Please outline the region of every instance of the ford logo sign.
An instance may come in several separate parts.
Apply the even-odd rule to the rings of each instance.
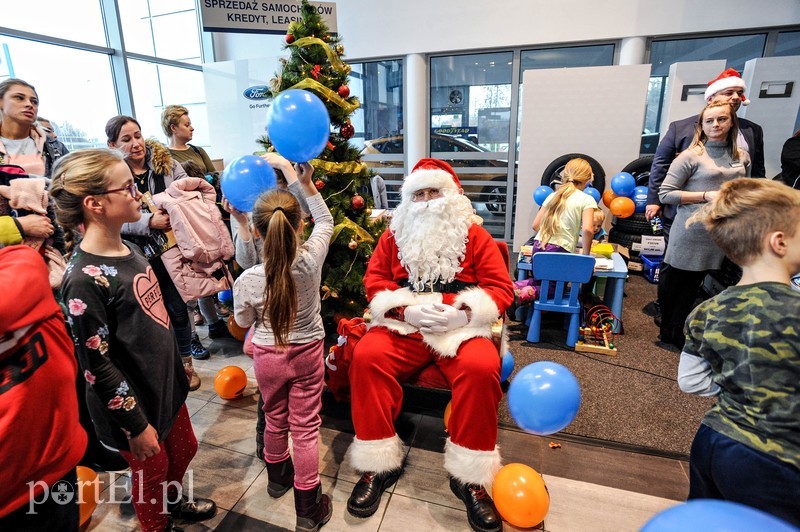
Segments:
[[[250,100],[260,100],[267,99],[271,98],[271,94],[267,86],[262,85],[260,86],[255,86],[247,88],[243,93],[244,97]]]

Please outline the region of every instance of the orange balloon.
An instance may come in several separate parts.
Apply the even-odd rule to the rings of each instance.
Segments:
[[[233,315],[230,315],[227,321],[227,326],[230,333],[234,338],[238,340],[243,342],[249,329],[240,327],[235,320]]]
[[[98,503],[99,487],[99,482],[97,473],[90,468],[83,466],[77,466],[76,471],[78,482],[78,487],[77,492],[80,520],[79,518],[80,527],[89,521]]]
[[[445,429],[446,432],[448,430],[449,420],[451,415],[452,407],[452,402],[448,402],[448,403],[445,409],[443,418]]]
[[[620,218],[627,218],[634,214],[635,210],[635,203],[629,197],[615,197],[612,201],[609,207],[611,213]]]
[[[523,528],[531,528],[543,521],[549,509],[550,499],[543,479],[539,473],[527,465],[516,463],[505,465],[497,474],[493,483],[492,493],[496,508],[504,520],[516,527]]]
[[[241,397],[243,392],[247,385],[248,381],[245,371],[236,366],[227,366],[218,371],[214,381],[214,386],[215,390],[220,397],[224,399],[233,399]]]
[[[610,188],[603,192],[602,197],[603,202],[606,206],[610,208],[611,203],[614,199],[618,197],[613,191],[613,190]]]

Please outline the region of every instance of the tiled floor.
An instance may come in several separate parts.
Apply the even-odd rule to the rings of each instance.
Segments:
[[[221,509],[212,520],[184,527],[188,531],[215,530],[233,531],[294,529],[295,520],[292,491],[275,501],[266,492],[267,476],[263,464],[254,455],[257,399],[251,359],[239,353],[239,344],[228,340],[210,343],[211,359],[194,363],[202,379],[202,387],[188,396],[187,404],[200,446],[183,485],[192,488],[196,496],[213,498]],[[550,508],[543,527],[549,531],[636,531],[656,513],[684,499],[688,491],[687,464],[680,461],[605,448],[557,438],[543,438],[503,428],[498,441],[505,463],[525,463],[543,474],[550,496]],[[348,515],[345,502],[359,476],[343,458],[354,434],[344,407],[325,408],[320,436],[320,465],[323,489],[334,500],[333,518],[322,530],[441,531],[469,531],[464,507],[449,490],[443,463],[444,429],[441,417],[421,414],[402,414],[404,438],[410,443],[404,475],[383,497],[379,511],[365,521]],[[141,530],[130,505],[114,502],[124,498],[130,486],[128,477],[103,475],[103,502],[96,508],[89,530]],[[245,370],[251,380],[243,398],[233,402],[219,398],[213,390],[213,377],[225,365],[236,365]],[[562,448],[550,449],[549,441],[560,442]],[[519,530],[506,523],[505,530]]]

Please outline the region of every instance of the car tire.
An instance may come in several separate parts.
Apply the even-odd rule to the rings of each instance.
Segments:
[[[653,161],[653,155],[648,155],[639,158],[625,166],[621,171],[629,173],[636,179],[636,186],[648,186],[649,182],[650,169],[651,169]]]
[[[616,230],[629,234],[648,235],[652,235],[652,228],[644,213],[634,213],[633,215],[627,218],[623,218],[615,217],[612,224]]]
[[[601,195],[605,190],[605,172],[602,166],[593,158],[584,154],[578,153],[573,153],[560,156],[551,162],[546,168],[542,176],[541,185],[548,186],[552,186],[552,183],[559,180],[561,172],[568,161],[574,158],[581,158],[586,160],[590,165],[594,174],[594,181],[592,186],[601,192]]]
[[[506,187],[506,177],[501,176],[492,180],[491,184],[484,187],[481,190],[480,202],[484,203],[487,210],[491,213],[500,216],[504,216],[508,200],[508,194],[503,192]]]

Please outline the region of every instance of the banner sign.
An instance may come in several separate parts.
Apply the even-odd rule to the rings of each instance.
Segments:
[[[276,2],[250,1],[240,0],[201,0],[200,4],[203,27],[203,31],[214,32],[245,33],[286,34],[289,24],[301,21],[301,0],[287,0]],[[337,33],[336,3],[330,2],[309,2],[316,8],[331,33]]]

